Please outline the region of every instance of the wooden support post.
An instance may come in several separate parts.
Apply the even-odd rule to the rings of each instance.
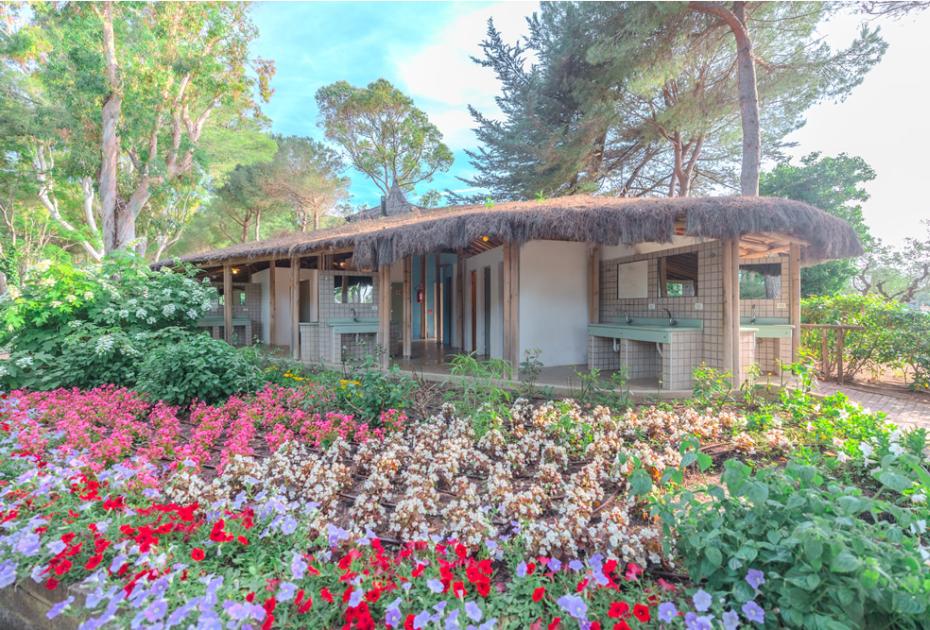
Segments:
[[[224,314],[224,338],[227,343],[232,344],[233,340],[233,295],[232,272],[231,263],[226,263],[223,267]]]
[[[276,259],[272,258],[269,263],[269,333],[268,346],[273,347],[275,342],[277,321],[276,312]]]
[[[390,266],[382,264],[379,268],[378,283],[378,316],[379,322],[377,343],[381,354],[381,368],[387,370],[390,365],[390,352],[391,290],[391,281]]]
[[[725,239],[720,241],[721,245],[722,263],[723,313],[723,368],[731,372],[733,376],[733,388],[739,387],[741,375],[740,354],[740,316],[738,269],[739,261],[739,244],[738,239]]]
[[[588,261],[588,315],[589,323],[595,324],[600,322],[600,275],[601,247],[596,245],[589,248]]]
[[[456,288],[458,317],[457,318],[457,342],[460,350],[464,352],[466,347],[465,340],[466,318],[465,292],[466,276],[466,258],[464,252],[460,250],[456,265],[457,275]]]
[[[843,356],[846,330],[840,327],[837,331],[837,342],[836,353],[837,377],[840,384],[844,384],[844,367]]]
[[[800,358],[801,334],[801,282],[800,259],[800,245],[791,242],[789,249],[788,271],[789,277],[789,322],[793,327],[791,341],[791,352],[792,362],[797,362]]]
[[[519,350],[519,245],[507,242],[503,246],[503,284],[504,302],[503,306],[504,328],[503,342],[504,352],[504,359],[512,365],[514,377],[517,377],[520,363]]]
[[[402,336],[402,353],[404,358],[410,358],[412,355],[412,289],[411,285],[412,279],[412,259],[408,256],[403,259],[403,287],[402,291],[403,309]]]
[[[437,345],[441,345],[442,341],[441,302],[441,270],[440,263],[441,255],[437,253],[434,256],[434,272],[433,293],[434,297],[433,304],[433,332]]]
[[[299,335],[299,291],[300,269],[300,259],[296,256],[290,256],[290,300],[291,332],[290,336],[291,342],[291,354],[293,360],[300,360]]]
[[[422,291],[422,299],[420,303],[420,332],[419,339],[424,340],[428,337],[427,316],[428,293],[427,280],[427,270],[428,256],[423,254],[420,258],[420,269],[419,290]]]

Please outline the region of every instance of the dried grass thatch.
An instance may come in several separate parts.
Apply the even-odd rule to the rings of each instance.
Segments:
[[[610,245],[646,242],[670,242],[678,225],[686,235],[710,238],[733,238],[748,234],[778,234],[805,242],[801,255],[809,262],[861,255],[862,249],[854,231],[848,223],[802,202],[766,197],[621,198],[577,195],[537,201],[509,202],[492,206],[457,206],[352,222],[338,227],[310,233],[296,233],[187,256],[181,260],[205,266],[225,260],[291,256],[347,249],[354,251],[354,263],[361,268],[376,268],[407,256],[443,251],[459,251],[477,239],[487,236],[503,241],[521,243],[533,240],[564,240]]]

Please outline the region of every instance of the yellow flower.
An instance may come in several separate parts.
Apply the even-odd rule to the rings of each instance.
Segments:
[[[351,385],[356,386],[360,385],[360,381],[356,380],[348,379],[340,379],[339,384],[340,384],[340,388],[344,389]]]

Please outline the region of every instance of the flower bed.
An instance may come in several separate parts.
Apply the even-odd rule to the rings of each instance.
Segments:
[[[902,505],[922,496],[902,470],[923,448],[916,439],[888,432],[873,416],[855,416],[842,400],[816,407],[799,395],[786,396],[775,413],[645,408],[614,417],[604,407],[584,408],[569,400],[532,405],[520,400],[477,435],[471,422],[446,405],[436,416],[415,422],[398,410],[383,411],[373,424],[327,409],[334,398],[309,381],[293,387],[275,386],[213,406],[196,403],[186,410],[159,403],[151,405],[129,390],[118,388],[11,393],[0,410],[0,587],[34,581],[58,600],[48,615],[76,614],[83,627],[395,627],[624,628],[650,625],[701,628],[784,622],[768,597],[770,583],[780,598],[791,592],[799,569],[783,556],[767,552],[758,519],[776,481],[756,481],[728,464],[724,474],[730,498],[720,508],[747,532],[736,537],[720,520],[713,502],[725,498],[711,487],[708,498],[694,504],[680,491],[706,479],[700,472],[727,454],[780,458],[797,443],[808,458],[832,448],[831,463],[856,471],[864,455],[882,454],[880,478],[898,487],[899,505],[874,504],[873,514],[892,514],[896,523],[916,525],[921,513]],[[920,589],[896,573],[884,581],[905,596],[919,598]],[[920,547],[920,531],[895,559],[904,568]],[[708,593],[688,581],[681,564],[707,582]],[[687,546],[675,543],[678,526],[690,532]],[[806,490],[813,501],[834,501],[829,495]],[[871,536],[866,522],[855,535]],[[706,542],[719,536],[721,549]]]

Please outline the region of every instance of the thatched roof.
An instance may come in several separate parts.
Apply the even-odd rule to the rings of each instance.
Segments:
[[[352,249],[355,263],[359,268],[374,268],[409,256],[441,251],[457,251],[486,236],[499,240],[522,243],[532,240],[567,240],[609,245],[649,242],[669,242],[676,233],[705,238],[731,238],[749,234],[777,234],[806,242],[801,254],[807,262],[857,256],[863,251],[854,231],[848,223],[802,202],[763,197],[622,198],[576,195],[539,201],[509,202],[488,207],[481,205],[447,207],[359,221],[311,233],[294,233],[278,237],[185,256],[181,260],[201,265],[219,264],[224,261],[288,256]]]

